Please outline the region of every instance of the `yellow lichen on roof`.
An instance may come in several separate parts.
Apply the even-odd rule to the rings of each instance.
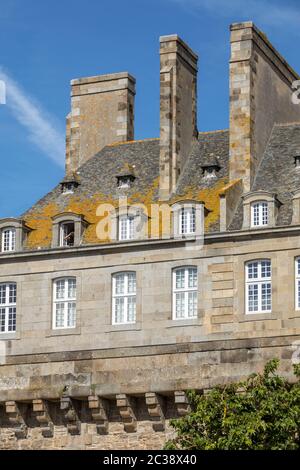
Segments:
[[[224,195],[235,186],[240,183],[242,183],[242,179],[238,178],[240,179],[236,179],[230,182],[221,189],[220,195]]]
[[[119,201],[116,195],[106,195],[99,192],[91,196],[85,198],[74,195],[70,198],[68,204],[61,210],[57,204],[51,202],[35,213],[31,211],[25,218],[25,222],[32,230],[28,236],[27,245],[28,249],[47,248],[51,247],[52,231],[52,218],[57,215],[63,212],[70,212],[78,214],[82,214],[89,225],[85,231],[84,236],[83,243],[90,244],[105,243],[98,239],[96,231],[97,225],[103,217],[97,216],[97,210],[100,204],[108,204],[117,209]],[[227,178],[221,178],[213,187],[202,189],[195,187],[189,187],[182,195],[175,197],[169,201],[170,205],[180,200],[190,200],[203,201],[209,212],[205,219],[205,230],[209,231],[210,227],[214,227],[219,220],[220,212],[220,195],[238,181],[228,184]],[[156,196],[158,191],[159,183],[159,178],[156,178],[153,183],[146,193],[137,192],[128,197],[128,205],[141,204],[145,206],[147,212],[151,217],[151,204],[158,202]]]
[[[188,187],[183,195],[179,198],[173,199],[172,203],[174,203],[178,200],[190,200],[203,201],[206,208],[210,211],[205,219],[205,231],[208,231],[210,227],[219,221],[220,213],[220,202],[219,198],[220,194],[228,182],[228,178],[223,178],[218,180],[215,185],[209,188],[204,188],[200,189],[196,187]]]
[[[51,246],[52,234],[52,217],[59,213],[59,207],[55,203],[51,202],[40,210],[35,213],[29,215],[24,218],[25,223],[31,230],[28,235],[27,240],[27,248],[31,249],[38,248],[46,248]]]

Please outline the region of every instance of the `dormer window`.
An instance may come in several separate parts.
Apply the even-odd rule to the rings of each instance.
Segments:
[[[62,188],[62,192],[65,194],[73,194],[77,186],[72,182],[67,182],[69,183],[63,183]]]
[[[294,161],[295,167],[297,170],[300,170],[300,152],[299,155],[295,155],[294,157]]]
[[[13,252],[21,250],[26,239],[27,235],[30,230],[22,220],[18,219],[10,218],[0,220],[0,252],[5,253]]]
[[[12,252],[16,250],[16,229],[12,227],[10,227],[2,230],[2,252]]]
[[[60,246],[63,247],[70,247],[74,246],[75,236],[75,226],[74,222],[70,221],[62,223],[61,222],[60,229]]]
[[[243,229],[257,229],[275,226],[277,219],[280,207],[282,204],[275,194],[267,191],[259,190],[247,193],[242,196],[243,204]]]
[[[252,203],[251,206],[251,223],[252,227],[256,227],[267,226],[268,224],[268,203],[265,201],[257,201],[259,202]]]
[[[52,240],[52,247],[71,247],[80,245],[84,231],[88,225],[88,223],[82,215],[74,214],[76,213],[67,212],[65,213],[59,214],[53,217]]]
[[[79,184],[79,179],[77,175],[78,174],[75,174],[71,176],[66,176],[62,182],[60,183],[61,185],[61,189],[63,194],[73,194],[80,183]]]
[[[117,184],[119,189],[128,189],[131,187],[134,180],[135,179],[130,176],[119,176],[117,180]]]
[[[220,164],[219,163],[219,158],[214,155],[215,154],[210,154],[207,159],[203,162],[201,166],[202,170],[203,178],[208,179],[212,179],[217,177],[217,174],[221,168]]]
[[[135,166],[133,165],[125,164],[123,168],[117,176],[116,175],[117,181],[117,185],[118,189],[127,189],[131,188],[134,182],[135,178],[135,172],[134,170]]]
[[[204,220],[206,215],[210,212],[205,206],[204,201],[185,200],[177,201],[172,207],[172,236],[175,238],[202,237],[204,233]]]

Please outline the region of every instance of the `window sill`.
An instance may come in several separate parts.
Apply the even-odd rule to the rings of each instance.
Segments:
[[[295,310],[289,317],[289,319],[298,318],[300,317],[300,310]]]
[[[192,326],[202,326],[202,319],[198,318],[195,318],[191,319],[186,319],[178,320],[180,319],[169,320],[167,325],[166,328],[176,328]]]
[[[276,320],[279,318],[277,314],[273,312],[268,312],[270,313],[261,313],[241,314],[237,316],[238,323],[239,322],[246,322],[257,321],[272,320]]]
[[[138,322],[133,324],[128,324],[110,325],[106,327],[105,333],[117,332],[122,331],[139,331],[142,329],[141,326],[141,322]]]
[[[3,340],[20,340],[21,338],[21,336],[20,332],[2,332],[4,333],[0,333],[0,341]]]
[[[47,330],[45,336],[48,337],[63,336],[76,335],[80,335],[81,333],[81,328],[79,327],[75,328],[63,329],[51,329]]]

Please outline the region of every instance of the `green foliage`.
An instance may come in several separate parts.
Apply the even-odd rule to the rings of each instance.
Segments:
[[[290,383],[276,373],[280,362],[276,359],[267,363],[262,374],[252,374],[246,381],[215,388],[203,396],[193,391],[188,392],[192,410],[186,417],[176,420],[172,420],[171,424],[176,431],[177,436],[174,440],[167,442],[165,449],[210,450],[300,450],[300,365],[294,365],[295,383]]]

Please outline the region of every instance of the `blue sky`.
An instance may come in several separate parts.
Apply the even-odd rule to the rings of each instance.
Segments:
[[[1,44],[0,75],[9,85],[6,105],[0,105],[0,156],[1,160],[0,217],[18,216],[46,193],[62,179],[64,171],[64,149],[65,117],[69,111],[69,83],[72,78],[127,70],[137,78],[135,133],[137,139],[159,136],[159,71],[158,40],[160,35],[177,33],[199,54],[198,125],[200,130],[228,128],[228,87],[229,23],[252,19],[296,70],[300,71],[300,7],[299,0],[137,0],[117,0],[113,2],[94,0],[25,0],[0,0],[0,38]]]

